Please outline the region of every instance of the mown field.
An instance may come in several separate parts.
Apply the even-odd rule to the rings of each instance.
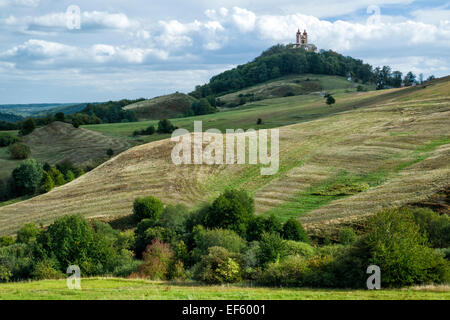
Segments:
[[[81,284],[82,291],[68,289],[65,280],[50,280],[30,282],[0,284],[0,300],[125,300],[248,300],[429,300],[450,300],[450,291],[448,286],[436,286],[408,288],[404,289],[366,290],[305,289],[301,288],[269,288],[227,285],[221,286],[202,286],[191,282],[185,283],[173,283],[142,280],[133,280],[113,278],[94,278],[90,279],[82,279]]]
[[[205,116],[173,120],[175,125],[192,130],[194,120],[203,120],[204,129],[213,128],[256,128],[256,118],[263,118],[262,128],[280,127],[280,169],[274,176],[261,176],[259,165],[194,165],[174,166],[169,155],[174,144],[168,140],[161,140],[131,148],[78,179],[41,196],[0,208],[0,235],[13,233],[25,223],[31,221],[46,224],[63,215],[77,213],[93,218],[111,219],[131,214],[133,200],[139,196],[153,195],[160,198],[167,204],[183,203],[192,208],[212,199],[227,187],[245,188],[255,197],[257,215],[273,213],[282,218],[296,217],[309,229],[321,229],[338,224],[352,222],[385,207],[402,205],[423,200],[449,184],[450,172],[450,80],[446,78],[423,87],[377,91],[361,93],[336,92],[336,105],[328,106],[320,96],[310,95],[271,99],[247,104],[240,108]],[[96,125],[88,128],[113,137],[130,139],[133,131],[154,122]],[[148,138],[157,140],[169,136],[155,135]]]

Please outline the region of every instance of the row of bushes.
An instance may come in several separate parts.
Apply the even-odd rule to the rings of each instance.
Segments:
[[[118,232],[109,225],[98,222],[89,223],[79,216],[68,216],[58,219],[47,230],[31,224],[23,227],[18,233],[16,243],[9,236],[0,239],[0,281],[62,276],[68,265],[79,264],[83,275],[108,275],[136,277],[165,280],[170,279],[192,279],[208,283],[229,283],[247,280],[270,286],[303,286],[314,287],[359,288],[364,286],[368,276],[365,272],[368,266],[374,264],[381,267],[382,287],[391,287],[427,283],[442,283],[450,280],[450,268],[448,258],[450,217],[441,216],[428,209],[393,209],[380,212],[368,221],[365,234],[358,237],[350,228],[342,229],[339,234],[340,244],[318,246],[313,244],[299,222],[293,219],[283,223],[273,216],[263,217],[254,215],[253,199],[242,191],[228,190],[211,203],[197,210],[190,211],[183,205],[164,205],[158,198],[150,197],[136,199],[133,207],[136,226],[134,231]]]
[[[136,130],[133,132],[133,136],[146,135],[152,135],[156,132],[162,134],[170,134],[177,129],[168,119],[163,119],[158,122],[157,130],[153,125],[141,130]]]
[[[18,167],[13,170],[10,178],[6,182],[0,179],[0,200],[8,200],[20,196],[31,195],[48,192],[53,188],[64,184],[73,180],[83,174],[84,174],[84,170],[74,165],[68,160],[63,161],[54,166],[50,166],[47,162],[43,165],[38,162],[34,159],[27,159],[21,163]]]

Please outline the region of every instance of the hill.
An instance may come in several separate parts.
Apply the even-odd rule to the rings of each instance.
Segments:
[[[243,188],[254,194],[257,214],[275,214],[283,219],[295,217],[301,220],[310,231],[318,232],[329,226],[344,223],[353,223],[383,207],[403,205],[424,200],[436,193],[447,185],[450,177],[450,76],[421,86],[353,94],[343,93],[332,108],[313,100],[302,105],[301,122],[280,128],[280,170],[275,176],[260,176],[258,166],[242,165],[201,165],[175,166],[171,161],[170,154],[174,143],[169,140],[156,141],[129,149],[76,180],[35,198],[0,208],[0,235],[13,233],[26,222],[33,221],[48,224],[60,215],[79,213],[89,217],[113,218],[131,214],[133,201],[137,196],[153,195],[160,198],[166,203],[183,203],[191,207],[210,200],[225,189],[231,187]],[[251,111],[261,111],[265,107],[256,106],[195,118],[204,120],[205,125],[220,128],[231,123],[240,127],[239,121],[221,122],[220,117],[231,113],[236,121]],[[293,115],[300,114],[292,102],[299,97],[269,99],[272,118],[276,120],[277,112]],[[251,126],[246,119],[242,124]],[[331,112],[335,108],[342,111]]]
[[[347,80],[347,78],[338,76],[317,75],[311,74],[305,74],[303,75],[282,77],[244,89],[218,97],[219,101],[226,107],[231,107],[249,102],[258,101],[268,99],[309,94],[318,94],[323,91],[328,91],[333,90],[333,94],[337,92],[341,92],[347,90],[355,90],[358,85],[354,82]],[[367,90],[374,89],[374,86],[366,85],[362,85],[362,88]]]
[[[30,147],[32,151],[32,157],[43,163],[47,162],[52,165],[69,158],[74,164],[83,165],[106,158],[106,149],[111,148],[117,153],[127,149],[131,144],[119,138],[107,136],[97,132],[81,128],[75,128],[70,124],[59,122],[54,122],[46,126],[36,129],[30,134],[22,138],[22,142]],[[5,178],[9,176],[14,168],[20,164],[20,160],[11,160],[6,148],[0,148],[0,178]]]
[[[192,104],[196,100],[192,97],[181,93],[176,93],[158,97],[138,102],[124,107],[125,110],[133,110],[138,118],[144,120],[159,120],[167,118],[176,118],[184,116],[189,110]]]

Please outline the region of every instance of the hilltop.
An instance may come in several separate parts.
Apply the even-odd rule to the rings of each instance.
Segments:
[[[131,104],[123,108],[126,110],[133,110],[138,118],[142,120],[151,120],[149,119],[158,120],[168,118],[176,118],[181,117],[187,114],[192,104],[196,99],[185,94],[179,93],[172,94],[161,96]]]
[[[296,217],[310,230],[318,230],[342,223],[353,223],[383,207],[416,203],[426,199],[445,187],[450,178],[450,77],[415,87],[358,93],[342,93],[334,107],[326,107],[321,97],[291,97],[267,100],[271,103],[266,107],[256,103],[233,111],[195,118],[204,120],[207,126],[222,128],[227,122],[220,117],[231,114],[227,121],[239,127],[239,121],[230,121],[244,118],[250,112],[255,112],[251,119],[262,112],[271,112],[272,125],[276,125],[277,117],[288,116],[294,123],[280,128],[280,171],[274,176],[260,176],[259,167],[250,165],[212,166],[205,165],[175,166],[171,161],[170,154],[174,143],[169,140],[156,141],[129,149],[76,180],[35,198],[0,208],[0,235],[13,233],[26,222],[33,221],[48,224],[59,216],[76,213],[89,217],[112,219],[132,213],[132,201],[138,196],[153,195],[160,198],[167,204],[182,203],[194,207],[212,199],[225,189],[231,187],[243,188],[254,194],[257,214],[275,214],[283,219]],[[292,119],[295,114],[299,114],[301,119]],[[247,119],[243,127],[252,125]],[[192,122],[193,118],[180,120]],[[305,100],[299,107],[299,99]]]

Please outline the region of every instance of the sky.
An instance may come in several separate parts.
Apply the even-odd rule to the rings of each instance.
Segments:
[[[196,85],[207,83],[211,76],[252,60],[266,49],[278,43],[285,44],[294,42],[297,29],[308,30],[309,41],[320,49],[331,50],[360,59],[374,66],[390,65],[393,70],[439,76],[450,75],[450,1],[378,0],[324,0],[320,1],[290,0],[207,0],[124,1],[116,0],[0,0],[0,104],[88,102],[152,97],[175,92],[191,92]]]

